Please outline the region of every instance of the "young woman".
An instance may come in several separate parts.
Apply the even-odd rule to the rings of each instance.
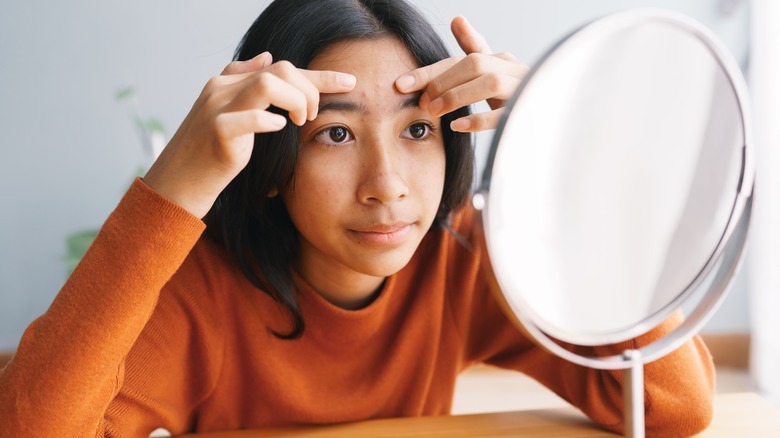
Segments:
[[[158,427],[176,433],[341,422],[382,417],[448,414],[457,374],[473,363],[484,362],[528,373],[612,431],[622,430],[621,372],[584,369],[540,350],[508,321],[490,291],[491,280],[482,268],[486,253],[474,235],[474,213],[466,206],[474,162],[468,133],[495,127],[503,104],[527,70],[509,55],[492,55],[483,39],[461,17],[454,20],[451,29],[467,56],[451,59],[433,29],[414,8],[400,0],[277,0],[268,7],[246,33],[233,63],[207,84],[180,128],[146,176],[133,184],[47,312],[27,328],[14,359],[0,373],[0,436],[145,436]],[[695,339],[676,352],[645,367],[648,435],[691,435],[709,424],[714,370],[701,340]],[[610,355],[657,338],[675,326],[672,320],[636,340],[596,352]],[[493,111],[470,115],[465,106],[487,99]]]

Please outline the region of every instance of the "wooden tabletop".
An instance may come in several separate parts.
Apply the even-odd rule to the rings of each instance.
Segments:
[[[565,408],[468,415],[382,419],[317,427],[284,428],[184,435],[191,438],[234,438],[295,437],[299,438],[402,437],[446,437],[450,438],[467,437],[547,437],[551,436],[571,438],[609,437],[616,436],[599,428],[574,407]],[[712,424],[700,437],[751,437],[780,436],[780,410],[754,393],[719,394],[715,400],[715,412]]]

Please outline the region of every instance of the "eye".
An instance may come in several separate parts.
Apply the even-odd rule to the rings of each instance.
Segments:
[[[329,145],[337,145],[345,143],[352,140],[352,135],[348,128],[344,126],[332,126],[321,131],[316,134],[315,139],[320,142]]]
[[[434,131],[434,127],[430,123],[424,122],[417,122],[412,124],[402,132],[402,137],[409,139],[416,140],[422,140],[428,137]]]

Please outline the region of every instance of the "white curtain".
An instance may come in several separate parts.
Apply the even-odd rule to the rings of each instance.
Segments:
[[[760,392],[773,403],[780,405],[780,24],[780,0],[751,0],[751,64],[748,78],[753,109],[753,128],[757,167],[754,211],[746,267],[750,285],[751,337],[751,375]]]

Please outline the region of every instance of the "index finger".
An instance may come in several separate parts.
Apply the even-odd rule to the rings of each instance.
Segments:
[[[324,70],[313,70],[299,69],[300,73],[315,87],[320,94],[324,94],[343,93],[351,91],[355,86],[356,82],[356,77],[351,74],[340,72]],[[309,102],[310,107],[308,111],[308,119],[313,120],[317,117],[319,96],[317,98]]]
[[[314,70],[298,69],[321,93],[342,93],[351,91],[356,86],[356,78],[353,74],[326,70]]]
[[[450,57],[430,65],[418,68],[397,78],[395,82],[396,88],[403,93],[410,93],[421,90],[426,87],[432,80],[457,64],[463,57]]]

